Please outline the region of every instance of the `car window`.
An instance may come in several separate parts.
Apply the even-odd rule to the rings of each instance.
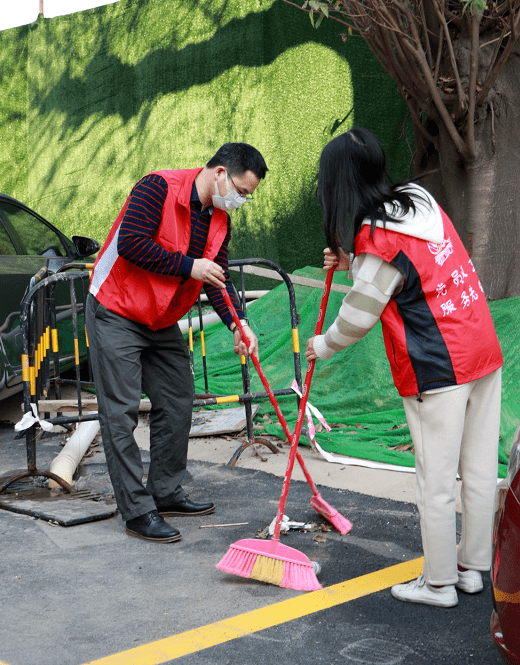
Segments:
[[[15,241],[19,246],[20,253],[28,255],[63,256],[67,256],[67,253],[60,238],[54,231],[31,213],[13,204],[6,202],[2,202],[2,210],[7,218],[8,222],[11,224],[16,235]]]
[[[0,255],[14,255],[17,253],[13,243],[10,238],[5,228],[0,224]]]

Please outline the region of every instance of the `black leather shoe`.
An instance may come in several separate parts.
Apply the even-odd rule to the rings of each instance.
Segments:
[[[171,517],[172,516],[187,516],[206,515],[214,512],[216,506],[211,502],[195,502],[186,497],[182,500],[169,505],[170,506],[158,507],[158,511],[161,516]]]
[[[153,542],[170,543],[181,539],[181,535],[179,531],[167,523],[159,514],[157,510],[153,510],[143,515],[126,522],[126,533],[131,536]]]

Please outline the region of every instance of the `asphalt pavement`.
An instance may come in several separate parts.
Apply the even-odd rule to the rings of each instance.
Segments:
[[[391,575],[414,577],[422,549],[418,516],[414,503],[373,495],[370,486],[363,492],[320,485],[322,497],[353,522],[353,529],[346,537],[327,529],[326,522],[311,508],[309,486],[301,480],[292,481],[286,512],[292,520],[316,524],[317,530],[291,531],[281,541],[320,563],[323,591],[304,593],[225,574],[214,567],[236,540],[257,537],[274,518],[282,485],[279,476],[261,469],[270,465],[226,467],[227,456],[220,463],[190,459],[185,489],[194,500],[212,499],[218,508],[212,516],[167,519],[183,533],[181,542],[157,545],[126,536],[120,516],[67,527],[0,509],[0,565],[2,609],[0,616],[0,665],[87,665],[147,665],[178,662],[187,665],[253,665],[276,661],[293,664],[333,663],[378,665],[457,664],[499,665],[501,660],[490,636],[491,586],[486,576],[484,592],[473,597],[459,592],[459,606],[445,609],[399,602],[390,595]],[[77,487],[94,490],[110,506],[111,488],[101,448],[80,467]],[[12,424],[0,425],[0,477],[25,466],[25,442],[15,439]],[[45,468],[61,448],[63,434],[54,434],[38,443],[38,465]],[[23,482],[10,491],[24,495]],[[146,470],[149,452],[141,451]],[[246,522],[239,526],[212,526]]]

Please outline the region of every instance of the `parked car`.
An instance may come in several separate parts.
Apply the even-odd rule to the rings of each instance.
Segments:
[[[31,279],[40,269],[45,268],[52,274],[62,266],[75,260],[88,258],[99,250],[100,246],[95,240],[82,236],[74,236],[70,239],[37,213],[22,203],[6,195],[0,193],[0,386],[0,401],[22,389],[21,362],[21,341],[19,321],[20,304],[30,284]],[[55,298],[65,297],[65,290],[57,289]],[[74,342],[69,334],[71,350]]]
[[[509,460],[507,477],[497,485],[496,510],[493,537],[493,560],[491,572],[493,591],[493,609],[490,623],[492,636],[505,663],[512,665],[520,665],[520,425],[515,434]]]

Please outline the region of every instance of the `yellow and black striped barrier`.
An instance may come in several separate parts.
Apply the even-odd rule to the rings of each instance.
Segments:
[[[64,270],[46,277],[47,271],[42,269],[31,279],[30,287],[21,304],[20,319],[22,372],[24,413],[32,413],[33,404],[41,416],[53,424],[66,425],[83,420],[97,420],[97,414],[82,414],[81,401],[81,387],[94,387],[93,381],[81,381],[81,366],[88,354],[84,325],[80,325],[80,320],[83,316],[83,304],[86,299],[89,277],[88,264],[69,264]],[[69,491],[74,491],[70,485],[50,471],[37,469],[36,444],[42,434],[37,421],[25,431],[27,454],[27,470],[9,479],[0,488],[0,493],[14,481],[27,476],[42,476],[51,478]],[[45,410],[45,402],[53,391],[56,399],[61,400],[61,387],[65,384],[74,384],[77,390],[78,415],[63,416],[60,412],[53,419]],[[63,372],[72,368],[75,372],[75,378],[64,378]],[[60,348],[60,333],[62,337],[62,348]]]
[[[32,404],[44,413],[45,419],[52,423],[67,426],[76,422],[99,419],[96,413],[82,411],[81,388],[95,388],[92,375],[88,342],[83,316],[92,264],[72,263],[64,266],[56,273],[49,276],[43,268],[32,278],[29,290],[21,303],[20,324],[22,343],[22,370],[24,413],[32,413]],[[204,377],[205,394],[195,394],[194,407],[239,403],[245,405],[247,438],[227,464],[234,465],[243,450],[254,443],[266,445],[275,453],[280,452],[271,442],[254,436],[251,402],[267,398],[267,392],[250,393],[249,357],[240,356],[244,391],[231,395],[218,395],[209,392],[208,366],[200,297],[197,305],[199,320],[199,331]],[[293,285],[288,276],[279,266],[265,259],[240,259],[228,263],[240,267],[241,293],[236,292],[244,314],[247,314],[243,267],[255,263],[262,263],[277,271],[286,283],[289,293],[289,310],[292,333],[295,378],[301,389],[301,373],[298,334],[298,318]],[[25,476],[43,476],[51,478],[70,491],[72,487],[47,470],[38,470],[36,462],[36,443],[40,436],[39,425],[35,423],[25,431],[28,470],[8,480],[0,489],[0,493],[15,480]],[[64,385],[76,386],[78,415],[64,415],[58,412],[52,419],[45,411],[45,402],[53,391],[56,400],[61,400],[61,390]],[[189,318],[189,346],[191,367],[194,375],[194,335],[190,311]],[[287,395],[294,394],[290,388],[273,389],[274,395]],[[65,328],[72,342],[63,346]],[[64,375],[65,370],[73,370],[73,378]]]

